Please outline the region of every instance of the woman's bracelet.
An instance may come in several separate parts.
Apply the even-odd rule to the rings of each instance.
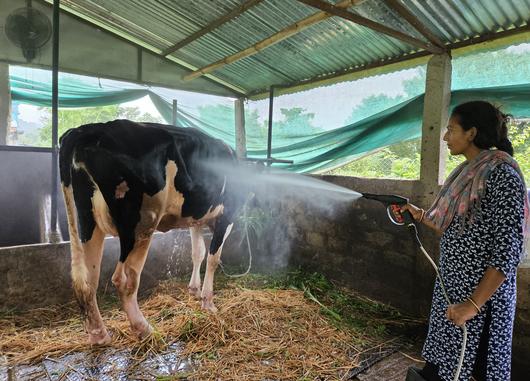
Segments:
[[[417,221],[421,223],[424,218],[424,217],[426,213],[427,212],[423,209],[421,209],[421,216],[419,220]]]
[[[471,298],[473,297],[467,297],[467,300],[472,303],[472,304],[476,309],[478,314],[479,313],[481,312],[480,306],[479,308],[478,304]]]

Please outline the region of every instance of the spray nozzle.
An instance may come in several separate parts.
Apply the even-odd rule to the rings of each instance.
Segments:
[[[414,220],[411,214],[408,210],[401,213],[401,206],[408,204],[409,200],[405,197],[394,195],[380,195],[368,193],[363,193],[362,196],[367,199],[378,201],[384,204],[387,208],[387,212],[388,216],[393,223],[399,225],[409,225],[414,223]]]

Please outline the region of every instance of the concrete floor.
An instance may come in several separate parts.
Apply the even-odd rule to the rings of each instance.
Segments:
[[[400,352],[396,352],[373,365],[364,372],[360,374],[352,380],[357,381],[405,381],[407,370],[410,366],[422,367],[423,362],[414,361],[414,360]],[[412,357],[420,359],[419,354],[412,356]]]

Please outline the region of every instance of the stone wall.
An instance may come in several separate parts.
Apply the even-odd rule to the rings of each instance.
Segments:
[[[69,241],[57,244],[39,244],[0,248],[0,308],[5,309],[15,308],[20,309],[33,308],[63,303],[74,300],[70,275],[70,246]],[[140,291],[146,291],[156,286],[160,280],[173,276],[191,275],[192,266],[191,261],[191,242],[188,230],[175,230],[164,234],[158,232],[154,235],[149,254],[141,278]],[[115,289],[110,281],[119,257],[119,241],[115,238],[106,238],[102,264],[99,291],[104,292],[114,293]]]

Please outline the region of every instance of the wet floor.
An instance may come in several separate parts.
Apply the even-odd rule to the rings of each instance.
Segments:
[[[86,381],[90,380],[105,381],[159,380],[172,380],[185,379],[192,369],[193,363],[188,359],[183,359],[178,356],[182,348],[180,344],[173,344],[165,353],[147,356],[143,361],[136,360],[129,350],[116,351],[115,349],[94,353],[73,353],[58,359],[47,358],[39,364],[32,366],[19,366],[9,369],[0,367],[0,381]]]
[[[196,365],[190,359],[178,357],[182,349],[182,344],[173,344],[167,351],[161,354],[145,356],[144,360],[137,360],[130,350],[117,351],[113,349],[91,353],[82,352],[70,354],[58,359],[48,358],[36,365],[19,366],[12,368],[0,367],[0,381],[142,381],[151,380],[155,381],[186,380]],[[359,367],[351,371],[348,379],[358,381],[404,381],[408,366],[414,365],[418,366],[418,363],[395,348],[365,353]]]

